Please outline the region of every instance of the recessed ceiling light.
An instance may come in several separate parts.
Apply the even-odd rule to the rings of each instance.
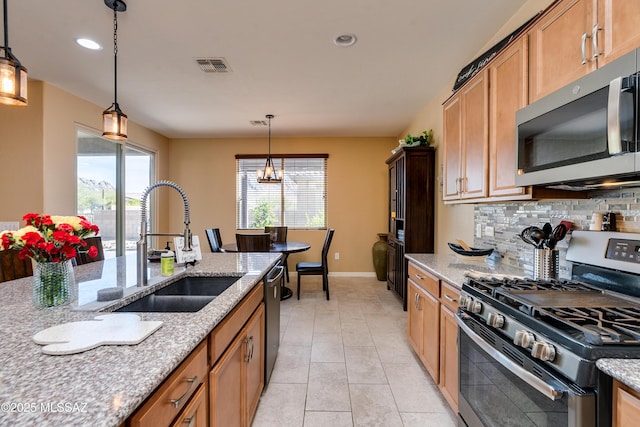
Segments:
[[[101,50],[102,46],[96,42],[90,39],[84,38],[78,38],[77,40],[76,38],[76,43],[85,48],[92,50]]]
[[[357,39],[355,35],[353,34],[342,34],[334,38],[334,43],[336,46],[345,47],[351,46],[356,43]]]

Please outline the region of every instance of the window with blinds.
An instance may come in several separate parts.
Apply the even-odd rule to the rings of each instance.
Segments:
[[[266,156],[236,155],[236,229],[262,229],[266,226],[285,226],[295,229],[319,229],[326,228],[327,190],[327,154],[317,155],[295,155],[271,156],[276,170],[284,170],[283,183],[258,183],[256,171],[265,167]]]

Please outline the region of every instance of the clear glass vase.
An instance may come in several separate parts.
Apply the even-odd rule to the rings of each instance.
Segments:
[[[36,262],[34,266],[33,285],[33,290],[32,295],[34,304],[38,308],[50,308],[69,304],[72,300],[75,286],[75,278],[73,268],[72,259],[67,261],[55,263],[53,262]]]

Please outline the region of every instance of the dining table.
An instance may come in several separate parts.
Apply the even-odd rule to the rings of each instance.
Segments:
[[[288,241],[286,242],[276,242],[272,243],[269,252],[279,253],[283,254],[282,264],[284,265],[289,255],[293,253],[303,252],[309,250],[311,246],[309,243],[296,241]],[[293,291],[286,286],[282,286],[281,300],[285,300],[293,296]],[[226,252],[238,252],[237,245],[236,243],[228,243],[221,246],[221,248]],[[289,282],[289,274],[286,270],[286,281]]]

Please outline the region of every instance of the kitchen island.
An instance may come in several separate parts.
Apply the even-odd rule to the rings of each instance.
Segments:
[[[0,425],[41,426],[120,426],[257,284],[280,258],[279,254],[250,254],[204,253],[201,263],[185,268],[176,268],[173,277],[161,277],[159,264],[150,264],[148,286],[140,287],[135,286],[136,276],[135,255],[91,263],[75,268],[78,297],[71,306],[45,310],[36,309],[31,300],[32,277],[1,283],[0,302],[2,306],[0,356],[3,362],[0,368]],[[74,321],[89,320],[118,308],[184,276],[237,276],[239,280],[197,313],[139,313],[142,320],[162,320],[163,326],[138,345],[107,345],[76,354],[60,356],[42,354],[41,347],[33,342],[32,335],[52,326]],[[123,287],[124,299],[105,303],[95,302],[97,290],[109,287]]]

